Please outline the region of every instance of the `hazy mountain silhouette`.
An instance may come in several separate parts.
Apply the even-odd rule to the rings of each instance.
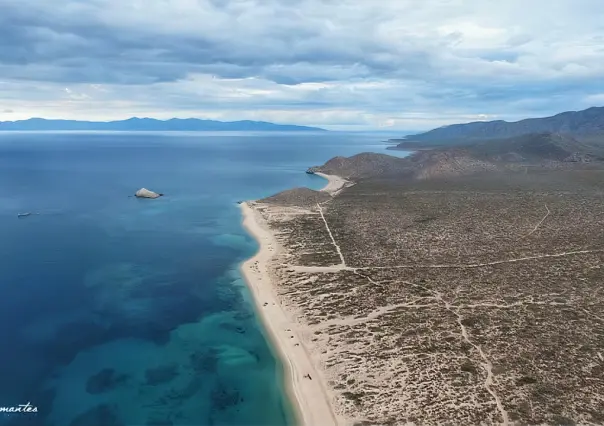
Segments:
[[[226,122],[210,120],[173,118],[168,120],[160,120],[148,118],[134,118],[118,121],[101,122],[66,120],[50,120],[39,118],[33,118],[26,120],[0,122],[0,130],[23,131],[47,131],[51,130],[70,131],[161,131],[326,131],[320,128],[294,125],[284,125],[258,121],[242,121]]]

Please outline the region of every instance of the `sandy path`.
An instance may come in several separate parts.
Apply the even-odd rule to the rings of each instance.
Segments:
[[[269,262],[279,248],[272,233],[266,227],[263,220],[255,210],[247,203],[241,203],[241,207],[244,218],[243,224],[245,229],[259,242],[260,248],[257,254],[242,264],[241,271],[249,287],[253,294],[257,309],[270,336],[274,348],[278,350],[288,380],[286,384],[291,396],[291,400],[297,408],[298,424],[306,426],[335,426],[345,424],[342,420],[337,418],[332,409],[329,395],[325,387],[323,378],[315,369],[307,350],[297,332],[301,326],[295,322],[291,321],[275,296],[274,290],[267,267]]]
[[[320,213],[320,215],[325,225],[326,229],[335,248],[341,260],[341,265],[342,267],[346,267],[346,265],[345,260],[341,251],[341,249],[337,243],[330,229],[327,221],[323,213],[323,209],[319,203],[317,203],[317,207]]]
[[[542,224],[549,216],[551,213],[551,212],[548,207],[545,203],[546,213],[545,215],[529,233],[522,237],[522,238],[526,238],[528,237],[538,230],[538,229]]]

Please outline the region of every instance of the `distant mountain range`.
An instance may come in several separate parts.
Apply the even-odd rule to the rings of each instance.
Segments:
[[[406,145],[412,142],[421,142],[429,145],[448,144],[447,142],[462,141],[466,142],[480,140],[510,138],[523,135],[548,132],[566,134],[582,140],[604,137],[604,107],[593,107],[585,110],[565,112],[550,117],[526,119],[516,122],[497,121],[483,122],[475,122],[464,124],[456,124],[442,127],[420,134],[406,136]]]
[[[134,118],[118,121],[100,122],[65,120],[50,120],[39,118],[33,118],[26,120],[0,122],[0,131],[327,131],[322,128],[292,125],[284,125],[258,121],[237,121],[229,122],[195,119],[178,119],[160,120],[148,118]]]

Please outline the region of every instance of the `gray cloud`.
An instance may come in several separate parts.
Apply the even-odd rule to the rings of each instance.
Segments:
[[[597,0],[560,0],[553,6],[548,0],[492,2],[477,0],[382,0],[378,9],[365,0],[176,0],[137,2],[110,0],[61,0],[57,2],[0,0],[0,98],[21,114],[40,115],[56,114],[97,118],[139,114],[208,116],[227,119],[246,118],[312,120],[314,110],[317,123],[330,119],[335,123],[352,123],[355,119],[369,126],[392,120],[404,127],[415,127],[412,122],[437,124],[486,115],[509,119],[584,106],[603,95],[604,51],[600,48],[604,33],[599,17],[604,10],[604,4]]]
[[[424,46],[400,45],[396,48],[376,41],[375,29],[379,22],[367,8],[362,8],[365,14],[357,13],[344,20],[342,29],[325,17],[311,19],[282,1],[258,3],[252,1],[234,2],[219,6],[217,2],[205,2],[213,7],[199,10],[199,27],[180,29],[176,25],[163,28],[154,27],[152,22],[139,24],[135,18],[118,26],[120,9],[112,10],[110,6],[120,4],[114,0],[96,1],[85,7],[81,2],[68,1],[65,8],[52,7],[41,0],[34,1],[26,7],[13,0],[0,0],[3,13],[0,19],[0,39],[4,40],[0,54],[4,75],[16,78],[103,83],[144,84],[155,81],[175,81],[190,73],[212,71],[223,77],[242,76],[259,76],[290,84],[307,81],[299,71],[306,66],[312,79],[329,80],[350,76],[350,70],[364,70],[356,77],[396,75],[413,75],[421,69],[427,70],[430,66],[430,55]],[[306,1],[308,10],[314,4],[328,11],[333,9],[335,2]],[[254,6],[260,12],[248,13],[236,12],[232,4],[248,4],[248,12]],[[276,70],[280,67],[291,70],[293,66],[298,67],[297,76],[284,75]],[[57,69],[51,73],[45,65],[50,63]],[[21,68],[26,65],[25,75]]]

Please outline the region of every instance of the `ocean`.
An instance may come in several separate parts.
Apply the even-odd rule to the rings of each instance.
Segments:
[[[322,178],[303,173],[308,166],[319,165],[336,155],[346,156],[368,151],[405,155],[385,150],[384,135],[327,133],[215,133],[0,133],[0,425],[99,426],[136,425],[294,425],[291,406],[283,390],[282,370],[265,337],[250,296],[237,266],[256,251],[258,245],[243,231],[237,201],[263,197],[293,187],[303,186],[318,189],[327,183]],[[156,200],[138,199],[132,196],[141,186],[166,195]],[[35,412],[7,413],[23,404],[36,408]]]

